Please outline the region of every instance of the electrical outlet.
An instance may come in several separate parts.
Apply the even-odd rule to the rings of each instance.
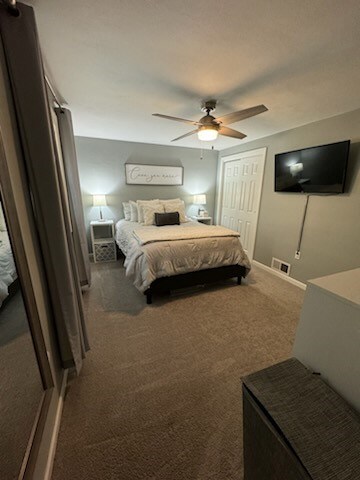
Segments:
[[[296,251],[295,254],[295,259],[299,260],[301,255],[300,251]]]

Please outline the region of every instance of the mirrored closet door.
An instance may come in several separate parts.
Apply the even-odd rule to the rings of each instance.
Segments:
[[[8,227],[9,223],[5,213],[4,204],[0,196],[0,363],[1,367],[0,380],[0,479],[16,479],[20,477],[29,451],[35,424],[37,419],[44,394],[44,389],[36,356],[23,296],[17,271],[10,232]]]

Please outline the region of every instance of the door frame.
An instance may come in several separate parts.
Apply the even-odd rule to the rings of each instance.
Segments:
[[[259,187],[256,200],[258,203],[258,207],[256,213],[256,218],[254,223],[255,227],[254,243],[252,247],[252,251],[247,253],[251,261],[253,258],[256,240],[259,216],[261,198],[262,194],[265,165],[267,151],[267,147],[263,147],[257,149],[240,152],[222,157],[220,159],[218,178],[218,189],[219,187],[216,206],[216,223],[220,225],[222,210],[224,174],[225,163],[242,160],[250,157],[262,155],[262,164],[259,173]]]

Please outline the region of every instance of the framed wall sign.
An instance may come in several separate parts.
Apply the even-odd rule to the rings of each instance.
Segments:
[[[173,185],[183,185],[183,166],[166,166],[143,164],[125,164],[126,184],[131,185],[131,184],[138,185],[162,185],[166,186]]]

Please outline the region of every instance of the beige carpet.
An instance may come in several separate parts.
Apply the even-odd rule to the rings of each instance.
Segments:
[[[93,287],[84,296],[92,349],[87,356],[81,376],[72,380],[67,393],[52,480],[132,480],[141,479],[172,480],[229,480],[242,479],[242,418],[241,377],[289,357],[303,299],[303,290],[255,267],[244,285],[238,286],[231,282],[179,296],[156,299],[153,305],[147,306],[143,297],[125,277],[121,262],[93,266]]]
[[[37,362],[21,292],[17,291],[0,310],[0,364],[1,368],[0,385],[0,480],[18,479],[20,470],[43,394],[43,388],[40,373]]]

